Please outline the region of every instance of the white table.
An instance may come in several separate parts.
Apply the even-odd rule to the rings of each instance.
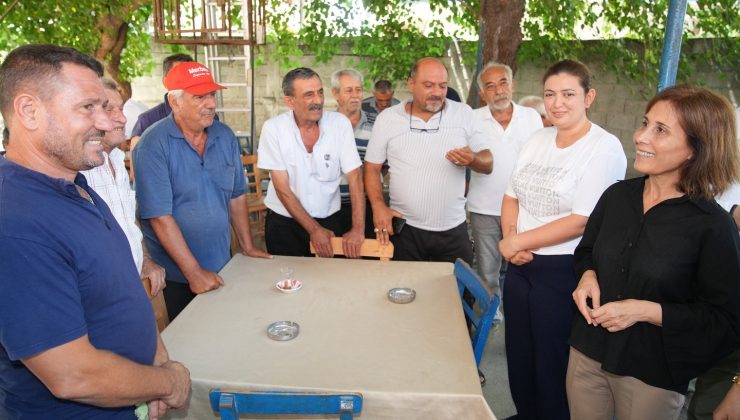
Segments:
[[[207,419],[217,417],[209,410],[208,391],[212,388],[282,389],[361,392],[364,399],[361,419],[495,419],[482,394],[451,263],[440,263],[277,257],[267,260],[236,255],[220,273],[226,284],[221,289],[198,296],[162,334],[171,358],[185,364],[190,369],[194,390],[187,409],[172,412],[170,418]],[[279,342],[268,339],[266,327],[277,320],[290,320],[300,324],[299,336],[291,341]],[[294,268],[294,277],[304,283],[301,290],[288,294],[278,291],[273,284],[281,278],[280,267]],[[416,300],[409,304],[393,304],[386,297],[391,287],[411,287],[417,291]]]

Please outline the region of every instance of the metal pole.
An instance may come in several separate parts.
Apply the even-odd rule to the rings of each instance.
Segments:
[[[687,0],[670,0],[664,39],[659,78],[657,91],[659,92],[675,84],[681,48],[684,21],[687,7]]]

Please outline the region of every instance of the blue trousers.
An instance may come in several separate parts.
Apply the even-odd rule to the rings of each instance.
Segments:
[[[569,350],[568,341],[576,308],[571,295],[577,284],[573,266],[573,255],[535,255],[532,262],[520,266],[509,264],[506,282],[507,291],[504,295],[505,335],[509,381],[513,400],[518,412],[517,419],[530,419],[565,420],[570,419],[565,387]]]

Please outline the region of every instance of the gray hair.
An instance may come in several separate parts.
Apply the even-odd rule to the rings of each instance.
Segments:
[[[331,88],[334,90],[340,90],[340,80],[342,76],[349,76],[355,79],[362,86],[364,82],[363,76],[357,71],[353,69],[349,68],[348,69],[344,69],[336,71],[331,75]]]
[[[167,95],[172,97],[176,99],[180,99],[182,96],[184,92],[184,90],[182,89],[174,89],[176,90],[172,90],[168,91]]]
[[[532,95],[533,96],[528,96],[521,98],[518,104],[522,106],[529,107],[535,109],[540,115],[545,116],[546,114],[544,106],[544,102],[541,97]]]
[[[300,67],[292,70],[287,73],[284,77],[282,83],[282,89],[285,96],[294,96],[294,82],[296,79],[300,79],[304,80],[313,78],[315,76],[320,78],[317,73],[313,70],[309,68],[304,67]]]
[[[513,74],[512,70],[508,65],[496,62],[497,61],[490,61],[484,65],[484,66],[478,74],[476,79],[478,87],[481,91],[483,89],[482,76],[486,71],[492,68],[498,68],[503,69],[506,74],[507,79],[509,82],[513,82]]]
[[[378,80],[374,85],[373,91],[375,92],[384,93],[392,93],[395,91],[391,82],[387,80]]]

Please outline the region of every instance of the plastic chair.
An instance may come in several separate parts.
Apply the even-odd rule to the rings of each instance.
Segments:
[[[492,293],[489,287],[467,263],[461,259],[457,259],[454,268],[454,274],[456,278],[461,298],[463,309],[466,316],[474,329],[472,343],[476,364],[479,366],[500,300],[498,296]],[[479,316],[471,305],[462,297],[465,290],[471,293],[474,297],[476,303],[481,307],[481,312]]]
[[[361,246],[360,255],[363,257],[373,257],[378,258],[382,261],[387,261],[393,257],[394,249],[393,244],[389,242],[387,245],[381,245],[379,241],[375,239],[365,239]],[[331,240],[334,255],[344,255],[342,244],[342,237],[333,237]],[[313,254],[317,254],[313,243],[310,243],[310,252]]]
[[[340,420],[352,420],[355,414],[361,414],[363,399],[360,393],[332,393],[310,392],[237,390],[230,390],[212,389],[208,394],[213,411],[218,412],[222,420],[237,420],[240,414],[274,415],[287,414],[312,415],[339,415]]]

